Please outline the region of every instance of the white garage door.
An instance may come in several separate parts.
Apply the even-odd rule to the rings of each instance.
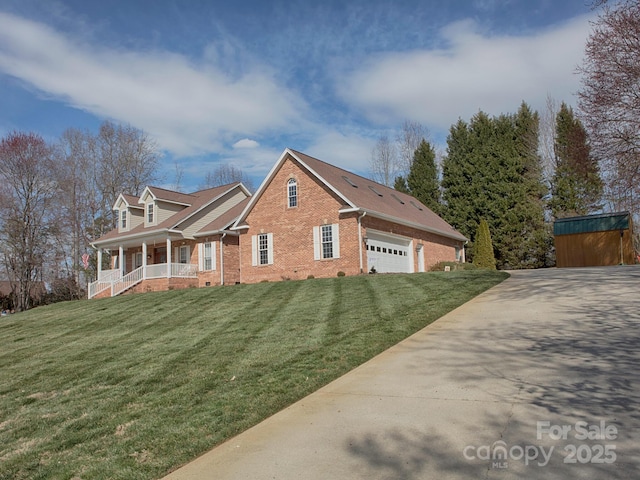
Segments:
[[[369,231],[367,233],[367,248],[368,270],[371,271],[372,267],[378,272],[383,273],[413,273],[413,260],[411,248],[411,240],[402,237],[398,237],[373,233]]]

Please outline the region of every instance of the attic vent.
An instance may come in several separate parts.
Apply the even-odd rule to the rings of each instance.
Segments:
[[[351,179],[346,176],[342,176],[343,179],[353,187],[358,188],[358,184],[357,186]]]
[[[403,205],[406,203],[403,201],[398,197],[394,194],[392,192],[391,196],[401,204]]]
[[[375,187],[371,186],[369,186],[369,190],[370,188],[374,193],[380,197],[383,197],[383,194],[378,191]]]
[[[423,208],[417,204],[413,201],[411,199],[410,203],[416,208],[421,211],[423,211]]]

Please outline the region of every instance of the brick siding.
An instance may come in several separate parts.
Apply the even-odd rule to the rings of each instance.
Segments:
[[[310,175],[294,161],[288,158],[283,163],[246,218],[249,228],[241,231],[240,240],[240,278],[242,283],[251,283],[292,279],[303,279],[310,275],[317,277],[335,277],[340,270],[347,275],[355,275],[366,272],[367,267],[366,250],[359,245],[358,213],[339,214],[339,210],[345,207],[343,200],[323,184]],[[425,268],[444,260],[455,261],[455,246],[461,246],[461,242],[412,228],[365,216],[362,220],[362,238],[366,233],[366,227],[412,238],[412,248],[416,248],[419,241],[425,249]],[[339,224],[340,258],[332,259],[314,260],[313,227],[327,224]],[[252,236],[270,232],[273,236],[273,265],[252,266]],[[288,206],[287,186],[290,178],[297,180],[298,194],[298,205],[292,208]],[[414,271],[418,271],[417,255],[414,255]],[[362,273],[360,267],[360,252],[362,256]]]

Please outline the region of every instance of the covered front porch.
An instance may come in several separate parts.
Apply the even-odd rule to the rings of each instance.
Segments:
[[[166,238],[161,242],[154,240],[131,244],[121,243],[116,249],[103,247],[97,249],[97,263],[98,267],[97,280],[89,284],[88,293],[88,298],[114,296],[131,289],[138,291],[155,290],[166,290],[172,288],[182,288],[198,285],[198,264],[191,264],[192,250],[192,243],[179,239],[175,241],[170,238]],[[102,270],[104,250],[111,251],[111,269]]]

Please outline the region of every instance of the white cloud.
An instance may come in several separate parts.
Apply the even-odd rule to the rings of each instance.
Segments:
[[[245,138],[240,140],[233,144],[233,148],[236,149],[254,149],[256,148],[260,145],[257,141],[249,139],[250,138]]]
[[[489,36],[478,33],[477,25],[471,21],[456,22],[443,29],[441,35],[446,47],[438,50],[420,50],[407,53],[388,53],[369,59],[366,64],[357,66],[339,89],[343,98],[373,120],[385,124],[393,123],[407,118],[419,121],[434,129],[447,129],[460,118],[468,119],[480,109],[493,115],[515,111],[523,100],[539,110],[543,109],[547,95],[572,104],[572,96],[579,87],[579,78],[575,73],[576,66],[581,62],[584,46],[589,30],[589,16],[584,15],[558,26],[527,36]]]
[[[344,133],[331,130],[318,135],[313,144],[307,147],[303,152],[307,154],[331,164],[368,177],[371,153],[376,141],[376,140],[363,136],[356,132]]]
[[[19,79],[47,96],[96,115],[131,124],[148,132],[161,147],[177,155],[190,155],[220,150],[227,139],[240,134],[256,134],[289,127],[296,124],[305,106],[300,98],[278,84],[273,75],[257,65],[243,66],[243,73],[232,77],[212,63],[210,52],[205,52],[210,62],[196,65],[180,55],[162,51],[140,52],[101,48],[64,35],[43,24],[0,12],[0,71]]]

